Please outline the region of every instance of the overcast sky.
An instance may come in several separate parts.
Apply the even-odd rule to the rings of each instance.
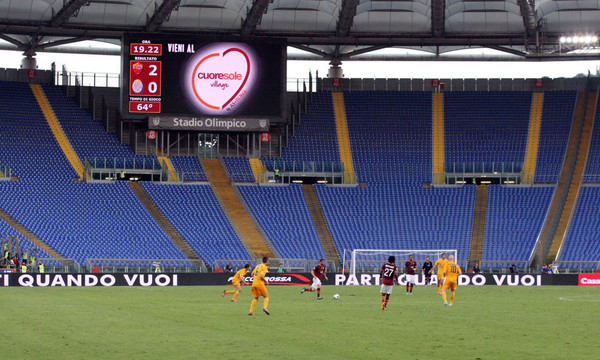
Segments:
[[[504,62],[490,61],[378,61],[347,61],[342,64],[345,78],[508,78],[571,77],[590,71],[594,74],[600,66],[600,61],[523,62],[519,61]],[[39,52],[36,57],[39,69],[49,69],[52,62],[56,63],[58,70],[65,64],[68,71],[96,73],[103,74],[108,73],[116,75],[120,72],[120,57],[116,56],[96,55],[85,55],[50,53]],[[329,66],[328,61],[288,61],[287,73],[288,81],[288,89],[292,90],[295,85],[297,78],[307,78],[310,70],[314,74],[317,69],[320,77],[326,76]],[[20,52],[12,51],[0,51],[0,67],[9,68],[19,68],[23,56]],[[460,54],[476,56],[484,52],[488,54],[492,51],[479,48],[475,49],[462,50]],[[102,47],[115,46],[97,42],[87,41],[76,44],[76,46],[98,46]],[[414,51],[399,49],[383,50],[383,52],[399,54],[414,53]],[[295,48],[289,52],[299,52]]]

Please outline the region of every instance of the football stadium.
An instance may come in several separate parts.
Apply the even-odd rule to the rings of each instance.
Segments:
[[[41,359],[404,359],[592,359],[598,355],[600,259],[600,2],[583,0],[0,0],[0,53],[19,54],[19,64],[0,59],[0,297],[6,329],[0,343],[7,356]],[[491,69],[501,63],[516,69],[534,64],[565,69],[588,66],[572,76],[393,76],[345,76],[344,66],[371,67],[449,66],[456,63]],[[119,73],[70,71],[59,60],[65,55],[119,57]],[[288,75],[291,65],[326,63],[325,71],[306,66],[303,79]],[[37,64],[42,55],[54,59],[48,67]]]

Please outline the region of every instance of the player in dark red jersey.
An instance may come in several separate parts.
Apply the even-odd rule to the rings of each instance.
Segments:
[[[406,295],[412,295],[413,288],[415,281],[415,270],[417,266],[417,264],[414,260],[412,255],[410,255],[408,261],[406,261],[405,266],[405,271],[404,269],[405,274],[406,284]]]
[[[321,279],[324,277],[327,281],[328,279],[325,273],[326,268],[325,264],[325,260],[321,258],[319,262],[311,272],[313,278],[313,282],[310,288],[304,288],[301,292],[301,294],[307,291],[314,292],[316,289],[317,293],[317,300],[321,300],[324,298],[320,296],[321,286]]]
[[[381,284],[382,306],[382,310],[386,310],[387,304],[393,288],[394,283],[397,283],[398,277],[398,273],[397,268],[395,264],[395,257],[391,255],[388,259],[388,263],[384,264],[381,268],[380,274]]]

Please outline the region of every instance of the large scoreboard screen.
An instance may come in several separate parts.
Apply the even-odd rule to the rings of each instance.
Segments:
[[[159,115],[201,117],[208,116],[221,119],[252,117],[276,118],[282,116],[285,74],[286,50],[285,42],[279,41],[253,42],[232,41],[227,39],[172,35],[161,36],[142,34],[125,34],[123,41],[123,62],[122,113],[133,117],[140,115]]]

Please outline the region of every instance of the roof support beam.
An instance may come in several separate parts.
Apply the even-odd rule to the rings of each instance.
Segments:
[[[260,22],[263,15],[267,12],[268,4],[273,0],[254,0],[252,6],[249,10],[246,17],[243,21],[241,29],[241,35],[243,36],[252,35],[255,31],[257,26]]]
[[[500,51],[514,55],[524,57],[528,56],[527,55],[527,53],[517,50],[500,46],[494,45],[488,45],[490,46],[486,46],[486,47],[491,49]]]
[[[339,36],[345,36],[349,35],[351,28],[353,24],[353,20],[356,14],[358,3],[359,5],[359,0],[343,0],[341,9],[339,14],[339,18],[337,23],[336,34]]]
[[[6,35],[0,33],[0,39],[2,39],[16,46],[17,46],[17,48],[21,50],[25,48],[26,46],[27,45],[13,38]]]
[[[434,38],[441,38],[444,36],[445,26],[445,0],[431,0],[431,33]]]
[[[320,50],[303,45],[295,44],[289,44],[289,46],[294,48],[314,54],[321,57],[321,60],[329,60],[333,59],[333,55]]]
[[[523,23],[525,28],[527,37],[532,37],[536,35],[537,29],[537,19],[535,10],[533,0],[517,0],[521,13],[523,19]]]
[[[164,0],[161,5],[157,8],[152,16],[148,20],[145,29],[146,32],[152,32],[157,30],[161,26],[164,21],[168,19],[170,15],[173,10],[178,8],[181,0]]]
[[[90,0],[70,0],[52,17],[51,22],[51,27],[59,27],[67,22],[71,16],[76,16],[82,6],[86,6],[90,4]]]
[[[389,47],[385,45],[376,45],[378,46],[373,46],[365,48],[352,51],[341,55],[342,59],[346,60],[358,55],[364,54],[375,51],[383,49]]]

